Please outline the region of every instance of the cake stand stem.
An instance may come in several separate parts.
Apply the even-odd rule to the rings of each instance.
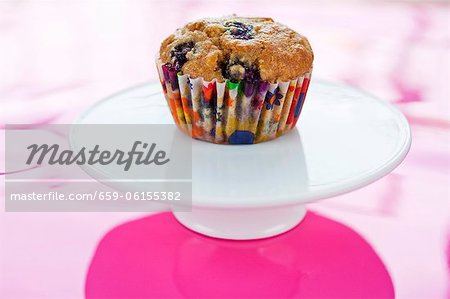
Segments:
[[[275,236],[283,233],[291,229],[300,223],[306,214],[306,209],[304,205],[291,206],[262,209],[231,210],[219,209],[205,209],[193,208],[191,212],[179,212],[173,211],[175,218],[184,226],[198,233],[212,237],[237,240],[248,240],[265,238]]]

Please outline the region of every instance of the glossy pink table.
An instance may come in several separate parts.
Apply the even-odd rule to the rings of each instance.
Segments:
[[[205,238],[182,228],[168,214],[150,215],[131,213],[0,213],[0,298],[70,298],[106,296],[199,297],[311,297],[400,298],[449,298],[450,237],[449,144],[449,58],[450,35],[448,24],[450,10],[447,4],[355,2],[298,3],[294,1],[243,2],[169,1],[136,1],[41,1],[0,1],[0,123],[70,123],[81,112],[100,98],[139,82],[157,79],[152,60],[161,40],[186,21],[205,16],[233,13],[270,16],[309,36],[315,51],[315,76],[357,86],[394,103],[405,113],[412,127],[413,141],[411,151],[402,165],[389,175],[364,189],[312,205],[303,224],[287,234],[272,239],[250,242],[228,242]]]
[[[300,226],[280,236],[257,241],[227,241],[205,237],[190,231],[179,225],[170,212],[143,218],[117,227],[107,233],[101,241],[89,267],[86,284],[86,294],[88,298],[160,298],[175,297],[198,298],[289,298],[394,298],[394,291],[391,279],[381,260],[366,241],[351,229],[339,223],[310,212]]]

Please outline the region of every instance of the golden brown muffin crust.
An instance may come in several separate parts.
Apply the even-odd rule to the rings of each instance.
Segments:
[[[275,22],[270,18],[256,18],[238,17],[233,15],[228,17],[203,19],[189,23],[175,32],[163,41],[160,48],[160,58],[163,63],[169,63],[185,74],[189,74],[193,78],[202,77],[209,81],[215,79],[222,82],[226,79],[239,80],[243,78],[246,70],[251,69],[263,80],[271,82],[292,80],[308,72],[312,66],[313,60],[313,54],[310,44],[306,38],[282,24]]]

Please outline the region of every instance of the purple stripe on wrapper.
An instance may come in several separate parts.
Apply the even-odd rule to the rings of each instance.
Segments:
[[[177,73],[175,69],[170,65],[172,64],[167,63],[162,66],[163,73],[164,77],[165,80],[171,84],[172,90],[174,90],[178,89],[178,82]]]
[[[265,81],[261,81],[263,80],[259,81],[258,88],[258,92],[262,94],[263,93],[264,93],[268,90],[269,86],[269,82]]]
[[[251,97],[254,93],[257,88],[257,82],[253,82],[247,81],[249,82],[244,82],[244,93],[246,97]]]

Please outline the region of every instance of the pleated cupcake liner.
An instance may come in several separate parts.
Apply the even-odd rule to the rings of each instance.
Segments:
[[[295,127],[301,112],[309,85],[312,70],[294,80],[271,83],[263,81],[252,83],[242,80],[236,83],[230,81],[220,82],[216,80],[208,81],[201,78],[191,78],[187,75],[178,74],[172,69],[164,65],[157,59],[157,68],[164,94],[173,118],[175,122],[182,131],[194,138],[220,144],[251,144],[270,140],[278,137]]]

